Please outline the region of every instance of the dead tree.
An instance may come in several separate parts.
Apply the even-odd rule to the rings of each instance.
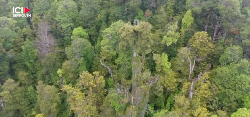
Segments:
[[[212,17],[213,11],[211,10],[210,9],[207,13],[207,17],[205,26],[204,27],[204,31],[207,32],[208,28],[210,28],[214,30],[213,33],[214,31],[213,35],[213,39],[211,40],[215,41],[218,40],[222,37],[224,41],[226,38],[226,36],[228,31],[226,29],[225,31],[223,27],[222,29],[221,21],[221,17],[217,15],[215,17],[216,23],[215,25],[210,21]]]
[[[50,31],[51,29],[47,22],[42,22],[38,24],[38,34],[39,40],[35,41],[35,45],[39,52],[39,53],[43,59],[49,52],[51,52],[53,47],[56,46],[55,40],[54,40],[53,36]]]

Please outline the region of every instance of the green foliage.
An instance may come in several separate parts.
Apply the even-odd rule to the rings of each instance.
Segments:
[[[57,73],[59,76],[62,75],[64,79],[65,82],[68,83],[75,83],[78,76],[78,69],[77,65],[75,61],[72,61],[68,60],[70,61],[65,61],[62,65],[62,74],[58,74],[58,70]]]
[[[48,0],[38,0],[34,1],[34,6],[33,13],[39,16],[43,16],[41,17],[47,16],[44,14],[48,14],[46,13],[50,8],[50,1]]]
[[[63,70],[62,69],[58,69],[57,74],[60,76],[58,77],[62,77],[63,74]]]
[[[167,101],[166,110],[170,111],[171,109],[172,106],[173,108],[174,102],[174,95],[172,94],[168,97]]]
[[[44,82],[40,81],[39,80],[37,87],[36,86],[37,90],[37,100],[38,112],[44,113],[43,114],[47,117],[53,117],[57,115],[58,113],[58,104],[60,103],[60,99],[58,93],[58,89],[54,86],[46,85],[42,83]]]
[[[101,51],[100,56],[101,54],[102,59],[107,60],[109,60],[116,56],[118,47],[117,44],[120,40],[119,33],[118,33],[121,28],[122,28],[125,23],[123,21],[119,20],[119,21],[112,23],[109,28],[106,28],[103,32],[103,40],[101,42]]]
[[[23,88],[19,87],[19,83],[14,81],[13,79],[9,79],[7,80],[6,80],[2,87],[3,89],[1,93],[0,94],[2,97],[3,102],[4,100],[4,107],[0,114],[1,114],[1,116],[9,117],[13,117],[13,116],[17,117],[21,117],[23,115],[27,115],[29,112],[29,100],[27,100],[23,97],[25,97],[25,90]]]
[[[138,12],[137,16],[134,18],[142,21],[145,21],[144,12],[140,9]]]
[[[22,0],[0,0],[0,117],[72,117],[76,116],[83,117],[89,116],[120,117],[153,117],[195,117],[210,116],[215,117],[240,116],[249,116],[250,100],[249,92],[250,88],[250,61],[250,42],[249,38],[250,12],[250,0]],[[14,7],[28,7],[33,17],[12,17]],[[41,25],[44,21],[49,25]],[[42,31],[41,28],[50,28]]]
[[[146,55],[147,54],[151,52],[151,47],[153,42],[152,41],[149,37],[151,36],[151,33],[152,25],[146,22],[141,21],[139,24],[139,25],[132,26],[131,24],[126,24],[121,28],[119,32],[122,39],[120,43],[119,44],[119,49],[121,50],[125,50],[132,47],[134,51],[138,54]]]
[[[219,101],[224,107],[226,109],[229,111],[233,111],[243,103],[241,102],[235,102],[235,100],[241,101],[244,100],[244,96],[247,95],[246,91],[249,90],[250,86],[248,85],[250,81],[249,78],[248,72],[246,71],[241,71],[242,63],[249,65],[249,63],[247,60],[245,63],[243,59],[240,63],[236,64],[232,64],[227,66],[221,67],[218,68],[213,71],[212,77],[214,78],[213,81],[218,87],[220,91],[220,92],[218,95]]]
[[[248,110],[250,107],[250,97],[248,96],[244,96],[242,100],[243,100],[244,104],[243,103],[244,107],[246,107]]]
[[[13,43],[14,41],[17,37],[17,33],[14,31],[18,29],[16,26],[17,21],[10,18],[4,17],[0,17],[0,59],[1,57],[0,66],[1,64],[0,73],[0,79],[5,80],[9,78],[10,78],[9,73],[10,68],[9,65],[9,59],[13,58],[11,57],[13,56],[9,56],[8,52],[11,52],[11,50],[13,47]]]
[[[35,48],[33,43],[29,40],[26,40],[24,43],[23,47],[22,45],[22,50],[23,50],[21,54],[22,54],[22,59],[23,57],[24,64],[29,72],[32,74],[35,74],[37,70],[36,66],[37,64],[38,56],[38,52]]]
[[[206,117],[210,114],[209,113],[207,109],[203,107],[200,107],[196,109],[193,113],[194,117]]]
[[[233,26],[237,27],[242,24],[240,22],[240,21],[243,16],[242,17],[241,10],[241,4],[240,2],[242,1],[236,0],[229,0],[225,1],[221,1],[218,5],[217,7],[219,10],[219,12],[222,18],[223,26],[223,27],[230,28]],[[232,19],[235,19],[233,18],[237,18],[236,20],[232,21]],[[230,9],[228,9],[229,7],[230,5]]]
[[[84,70],[89,69],[91,66],[91,64],[93,60],[92,61],[94,54],[94,52],[93,47],[87,39],[79,38],[77,38],[73,40],[71,45],[68,47],[66,47],[65,52],[67,56],[68,59],[74,61],[78,63],[76,65],[79,70],[77,71],[80,72]]]
[[[164,28],[168,21],[166,19],[169,14],[168,13],[167,15],[168,11],[164,9],[164,6],[160,6],[160,8],[159,6],[155,12],[155,16],[154,14],[153,18],[155,21],[156,22],[152,24],[154,24],[154,28]]]
[[[59,32],[60,31],[61,31],[63,35],[64,39],[64,41],[60,43],[63,45],[68,45],[70,41],[70,39],[71,33],[74,27],[74,24],[78,14],[77,7],[76,3],[72,0],[63,0],[65,1],[61,1],[59,6],[57,10],[56,11],[56,16],[55,18],[58,23]]]
[[[43,60],[42,60],[40,64],[43,69],[39,70],[37,74],[38,76],[37,75],[38,80],[44,81],[45,83],[52,84],[57,84],[58,79],[57,76],[58,76],[56,72],[61,66],[62,59],[62,55],[59,54],[61,53],[57,53],[51,52],[50,53],[49,52]]]
[[[177,33],[178,26],[178,22],[173,23],[172,25],[168,26],[168,30],[167,33],[163,38],[162,43],[166,43],[167,46],[173,45],[172,44],[177,42],[180,37],[180,35],[178,31]]]
[[[78,23],[79,23],[85,27],[91,28],[89,27],[93,26],[94,22],[96,19],[98,15],[100,7],[99,4],[99,0],[78,0],[79,2],[77,3],[81,2],[82,3],[82,7],[81,5],[80,8],[78,20],[79,20]]]
[[[160,74],[160,78],[158,83],[159,83],[163,86],[167,88],[168,90],[172,90],[176,88],[176,84],[177,80],[175,78],[176,74],[172,71],[170,67],[171,67],[171,63],[168,61],[168,57],[167,54],[163,53],[161,56],[158,54],[156,54],[153,56],[156,64],[156,68],[155,68],[157,72],[155,73]]]
[[[110,106],[115,109],[116,112],[119,113],[123,112],[126,108],[126,100],[125,100],[123,95],[119,94],[117,94],[117,93],[113,91],[114,92],[110,92],[109,97]]]
[[[88,116],[95,116],[97,114],[96,109],[97,108],[93,106],[93,102],[89,101],[87,102],[89,103],[85,103],[85,101],[88,99],[85,97],[85,93],[83,93],[79,90],[81,89],[71,87],[69,86],[64,86],[62,90],[66,91],[68,96],[67,99],[67,100],[70,105],[70,109],[76,113],[79,117]]]
[[[231,117],[246,117],[250,116],[250,111],[248,109],[244,108],[238,108],[240,109],[236,109],[238,110],[232,114]]]
[[[44,114],[38,114],[34,117],[45,117]]]
[[[29,100],[29,103],[31,107],[35,107],[35,105],[37,101],[37,97],[36,90],[33,86],[29,86],[27,90],[26,95],[27,100]]]
[[[126,5],[128,8],[129,9],[130,9],[128,13],[127,11],[128,17],[129,19],[130,17],[130,20],[135,16],[140,9],[141,8],[139,8],[142,2],[141,0],[129,0]]]
[[[218,110],[217,109],[217,113],[219,117],[228,117],[227,112],[226,111]]]
[[[124,6],[119,6],[113,5],[115,6],[111,6],[109,10],[110,10],[109,19],[110,24],[109,22],[110,25],[111,23],[112,22],[120,20],[124,20],[126,17],[124,14],[125,10],[124,12]]]
[[[154,58],[156,61],[156,66],[157,64],[156,70],[159,72],[161,72],[162,69],[164,73],[165,72],[166,72],[170,70],[171,64],[172,63],[168,62],[168,55],[164,53],[163,53],[161,57],[160,56],[156,54],[155,56],[154,54]],[[161,58],[160,59],[160,60],[157,59]]]
[[[88,33],[81,27],[76,27],[78,28],[74,28],[74,30],[73,30],[71,38],[73,39],[77,38],[81,38],[88,39],[89,37]]]
[[[192,12],[193,11],[189,10],[184,14],[184,16],[182,20],[182,23],[181,27],[182,25],[181,30],[181,34],[184,35],[185,35],[185,31],[186,32],[189,27],[190,29],[190,27],[194,21],[194,18],[192,16]]]
[[[189,45],[191,48],[191,53],[196,57],[198,58],[196,59],[203,59],[214,49],[215,45],[211,42],[211,38],[209,37],[208,36],[207,32],[201,31],[203,32],[196,32],[193,37],[189,40]]]
[[[113,88],[114,86],[113,80],[110,78],[107,79],[107,84],[109,88]]]
[[[32,85],[34,83],[34,79],[32,79],[32,77],[27,73],[23,71],[20,71],[18,74],[18,79],[20,82],[21,83],[24,85]]]
[[[102,100],[103,95],[105,92],[104,88],[105,84],[103,77],[99,75],[99,72],[94,72],[93,75],[85,71],[83,71],[76,86],[78,87],[72,87],[68,85],[64,86],[62,89],[62,90],[67,92],[67,101],[68,101],[70,105],[70,109],[74,111],[77,115],[81,117],[84,116],[97,116],[98,114],[98,105],[100,105],[100,101]],[[80,90],[85,90],[85,92],[84,93]]]
[[[234,46],[230,47],[226,48],[226,49],[222,55],[221,55],[219,60],[221,65],[227,65],[233,63],[237,63],[241,60],[243,55],[243,51],[241,47],[239,46]]]

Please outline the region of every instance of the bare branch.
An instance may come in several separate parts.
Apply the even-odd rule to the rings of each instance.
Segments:
[[[113,76],[111,68],[102,62],[102,61],[99,57],[99,60],[102,66],[103,66],[108,69],[109,75],[110,73],[112,80],[113,78]]]
[[[195,94],[193,90],[194,90],[194,83],[198,82],[203,75],[202,71],[198,76],[198,77],[192,80],[191,87],[189,93],[190,100],[192,100],[193,94]],[[206,71],[205,69],[205,73],[206,73],[210,70],[212,65],[210,64],[212,63],[208,63],[207,66]],[[202,81],[205,82],[205,81],[206,80]]]
[[[35,40],[35,45],[36,47],[39,51],[39,53],[42,57],[43,58],[50,52],[51,52],[53,47],[57,45],[56,44],[51,33],[50,32],[50,27],[47,22],[42,22],[38,24],[38,35],[40,39],[36,41]]]
[[[193,91],[194,87],[194,83],[199,81],[202,75],[203,75],[202,72],[198,75],[198,78],[193,79],[192,82],[189,95],[190,99],[191,102],[194,92]]]
[[[210,28],[215,29],[212,22],[208,22],[207,27]],[[208,25],[209,24],[211,25]]]

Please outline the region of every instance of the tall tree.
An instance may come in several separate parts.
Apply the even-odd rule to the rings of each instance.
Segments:
[[[30,74],[35,75],[37,70],[37,62],[39,57],[38,55],[38,51],[35,47],[33,43],[29,40],[26,40],[24,43],[23,47],[22,45],[22,50],[23,50],[21,54],[21,56],[22,56],[25,67],[29,72]]]
[[[78,37],[74,38],[71,45],[70,46],[65,48],[65,52],[67,56],[68,60],[63,63],[63,70],[65,74],[64,78],[66,78],[67,82],[75,82],[76,77],[77,79],[76,75],[83,71],[89,70],[93,61],[94,53],[94,49],[93,47],[88,40],[84,38],[83,38]],[[73,35],[72,37],[74,37]],[[73,75],[70,75],[71,74]]]
[[[237,108],[241,107],[242,104],[243,106],[243,101],[245,97],[245,95],[248,95],[247,90],[249,90],[250,86],[248,85],[249,83],[249,77],[248,72],[249,74],[249,69],[246,67],[249,66],[249,61],[245,60],[241,60],[238,64],[232,64],[214,69],[211,75],[213,83],[217,86],[220,91],[218,94],[214,94],[218,96],[218,98],[219,104],[222,105],[223,109],[228,110],[226,111],[231,112],[236,111]]]
[[[42,59],[43,58],[48,54],[48,53],[52,51],[53,47],[57,46],[56,45],[56,43],[54,39],[52,33],[51,35],[50,29],[51,29],[48,23],[46,22],[42,22],[38,24],[38,28],[39,32],[38,30],[39,41],[38,39],[35,43],[36,47],[37,48],[39,53]]]
[[[56,18],[55,18],[57,22],[57,27],[60,32],[61,38],[63,38],[64,39],[60,41],[60,45],[65,46],[69,44],[70,40],[71,32],[74,30],[72,29],[76,26],[74,24],[78,14],[76,2],[72,0],[65,0],[58,3],[60,4],[56,12]]]
[[[246,108],[238,108],[240,109],[236,109],[238,110],[232,114],[231,117],[246,117],[250,116],[250,111]]]
[[[121,40],[119,44],[119,49],[122,51],[126,51],[131,50],[132,52],[132,83],[132,88],[130,100],[131,106],[128,107],[126,112],[128,116],[144,116],[146,112],[147,108],[147,104],[149,100],[149,90],[152,85],[157,82],[158,78],[158,76],[155,77],[151,75],[150,71],[146,68],[145,67],[145,56],[151,52],[152,40],[150,39],[151,35],[151,31],[152,27],[149,23],[141,21],[142,22],[140,22],[134,26],[128,23],[123,26],[119,32],[121,36]]]
[[[64,59],[63,60],[64,55],[62,53],[56,52],[58,53],[53,52],[49,52],[51,53],[48,53],[44,59],[40,62],[39,67],[42,68],[37,71],[37,79],[42,81],[47,84],[52,84],[57,85],[59,80],[58,76],[57,75],[57,70],[61,67],[61,63],[62,63]]]
[[[62,89],[62,90],[67,92],[67,100],[70,105],[70,109],[80,117],[91,116],[96,116],[100,115],[98,113],[99,107],[102,102],[101,102],[105,92],[104,88],[105,84],[105,82],[103,76],[101,76],[100,77],[99,72],[94,72],[93,75],[85,71],[84,70],[80,76],[79,81],[76,86],[77,87],[68,86],[70,85],[65,85]]]
[[[43,82],[41,81],[39,81],[37,87],[36,86],[37,90],[37,105],[38,111],[39,113],[43,113],[46,117],[53,117],[57,116],[58,112],[58,104],[60,103],[60,99],[58,93],[58,89],[56,87],[43,84]]]
[[[0,94],[2,96],[4,103],[3,109],[0,113],[2,116],[11,117],[15,116],[16,117],[20,117],[29,113],[29,105],[28,101],[24,98],[25,96],[25,90],[23,90],[20,86],[19,88],[19,83],[14,81],[13,79],[9,79],[4,83],[3,87],[2,85],[3,90]]]
[[[16,25],[17,21],[10,18],[4,17],[0,17],[0,51],[1,49],[0,56],[0,64],[2,67],[0,69],[0,80],[3,84],[3,81],[9,78],[10,78],[9,69],[10,71],[10,59],[13,57],[12,52],[13,44],[14,40],[18,37],[17,33],[14,31],[19,29],[18,28]]]
[[[41,0],[37,1],[34,1],[33,5],[34,3],[33,10],[33,15],[36,15],[42,17],[41,19],[44,19],[46,17],[47,13],[47,12],[50,8],[51,7],[50,2],[50,0]]]
[[[119,70],[124,69],[129,69],[130,62],[125,62],[127,59],[124,58],[123,61],[119,62],[118,63],[119,58],[124,57],[119,54],[119,47],[118,43],[121,41],[119,33],[119,31],[123,26],[125,24],[123,21],[119,20],[119,21],[112,23],[109,28],[106,28],[103,32],[103,39],[101,42],[101,48],[100,57],[98,62],[102,62],[101,63],[105,68],[108,72],[110,77],[111,77],[115,84],[119,82],[120,82],[121,75],[119,75],[115,72],[119,72]],[[116,67],[115,68],[116,64],[123,66],[122,68]],[[119,56],[118,58],[116,57]],[[116,71],[117,69],[118,71]],[[125,78],[127,78],[126,76]]]
[[[242,59],[243,55],[243,51],[241,47],[239,46],[233,46],[226,48],[226,49],[222,55],[221,55],[219,60],[221,65],[225,65],[233,63],[237,63]]]

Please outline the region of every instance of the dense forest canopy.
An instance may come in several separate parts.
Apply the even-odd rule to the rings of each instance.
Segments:
[[[0,0],[0,105],[0,117],[6,117],[230,117],[250,117],[250,0]],[[13,7],[27,7],[32,17],[13,17]]]

